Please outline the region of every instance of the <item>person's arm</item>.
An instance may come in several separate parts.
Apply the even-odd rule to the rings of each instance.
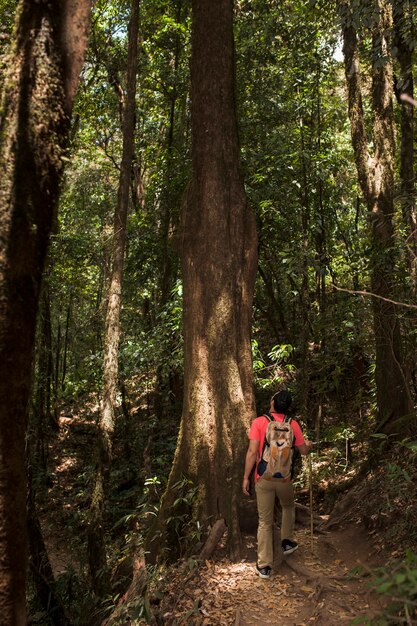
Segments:
[[[302,455],[306,455],[310,453],[313,445],[312,441],[305,440],[300,426],[296,420],[292,420],[291,424],[293,428],[295,439],[294,443],[296,448]]]
[[[304,443],[298,446],[296,446],[298,451],[303,455],[308,455],[311,451],[313,444],[311,441],[307,440],[305,440]]]
[[[250,440],[246,456],[245,465],[244,476],[242,484],[242,489],[244,494],[250,496],[249,487],[249,477],[257,458],[259,444],[259,440]]]

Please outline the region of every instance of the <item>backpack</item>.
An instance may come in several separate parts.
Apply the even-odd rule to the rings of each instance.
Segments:
[[[292,468],[294,441],[294,433],[291,424],[292,418],[285,416],[283,422],[275,421],[273,417],[268,413],[264,415],[268,421],[262,453],[257,469],[258,475],[268,480],[272,478],[288,478],[292,477]]]

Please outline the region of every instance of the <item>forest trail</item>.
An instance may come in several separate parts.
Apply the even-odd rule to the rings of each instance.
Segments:
[[[239,563],[232,563],[227,559],[224,547],[219,545],[212,559],[190,570],[186,563],[166,571],[157,584],[158,596],[153,596],[152,581],[149,589],[152,612],[157,612],[160,622],[170,626],[304,626],[346,626],[360,616],[374,617],[383,607],[383,599],[371,591],[366,571],[378,564],[378,546],[372,543],[365,528],[350,506],[350,524],[344,518],[342,527],[332,527],[331,531],[315,533],[312,552],[309,528],[298,525],[295,537],[300,547],[295,553],[276,563],[269,581],[261,579],[255,574],[256,552],[256,533],[245,534],[243,558]],[[78,571],[81,566],[77,550],[69,549],[73,534],[82,532],[82,524],[89,501],[87,478],[92,474],[94,461],[90,452],[94,434],[94,414],[97,407],[90,406],[90,414],[80,416],[76,413],[61,424],[62,432],[50,442],[49,453],[53,468],[51,485],[41,516],[48,552],[55,575],[60,577],[68,568]],[[144,621],[131,621],[129,626],[146,625]],[[351,574],[361,565],[363,569],[362,574]]]
[[[380,600],[369,588],[366,575],[352,574],[356,568],[367,570],[375,561],[372,547],[362,530],[357,527],[353,527],[314,536],[314,549],[312,553],[309,531],[302,528],[295,533],[300,548],[275,567],[269,581],[257,577],[254,570],[256,559],[256,539],[249,535],[245,535],[246,555],[240,563],[232,564],[226,559],[208,561],[194,575],[190,575],[185,585],[174,580],[168,587],[163,603],[168,608],[163,614],[164,623],[171,624],[211,626],[306,626],[310,624],[325,626],[347,625],[360,616],[367,617],[375,616],[383,608]]]

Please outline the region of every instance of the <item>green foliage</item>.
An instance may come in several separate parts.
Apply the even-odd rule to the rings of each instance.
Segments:
[[[4,70],[3,62],[2,58],[6,51],[10,43],[15,17],[18,0],[0,0],[0,85],[1,83],[1,75]]]
[[[131,624],[135,624],[139,623],[143,624],[143,620],[150,625],[152,616],[150,602],[148,595],[145,593],[143,597],[138,597],[129,602],[117,605],[117,601],[121,598],[117,596],[110,598],[103,604],[103,609],[106,614],[111,614],[112,618],[112,624],[123,626],[127,623]]]
[[[376,577],[371,583],[376,592],[389,598],[390,604],[376,620],[372,620],[368,623],[377,626],[388,626],[393,623],[399,623],[408,624],[415,620],[417,613],[416,609],[417,605],[417,554],[407,548],[404,559],[391,563],[385,567],[379,568],[375,573]]]
[[[164,376],[168,377],[172,372],[182,372],[183,347],[182,336],[182,285],[178,280],[171,293],[171,297],[167,304],[156,313],[154,325],[149,329],[138,327],[135,333],[135,319],[131,318],[132,335],[124,341],[120,353],[120,370],[122,375],[130,376],[137,373],[154,372],[159,367]],[[123,318],[130,317],[130,312],[125,309]]]
[[[55,592],[62,603],[66,608],[66,613],[70,621],[73,626],[85,626],[85,619],[86,615],[93,615],[96,611],[96,600],[89,589],[89,582],[82,572],[69,565],[64,572],[57,576],[55,582]],[[43,610],[40,607],[34,591],[29,580],[28,595],[28,609],[30,616],[30,622],[40,626],[52,626],[56,621],[49,611]]]
[[[171,514],[166,520],[166,524],[170,533],[174,532],[178,541],[179,549],[179,556],[184,556],[190,548],[194,548],[201,540],[203,533],[203,529],[199,521],[194,518],[193,509],[198,497],[198,486],[194,485],[190,479],[184,477],[171,487],[176,496],[171,509]]]
[[[289,344],[274,345],[267,355],[265,360],[260,351],[258,342],[253,338],[252,345],[253,367],[257,386],[263,389],[273,389],[278,385],[283,383],[293,376],[296,368],[290,361],[294,351],[294,347]]]
[[[321,398],[333,402],[336,396],[341,398],[341,407],[348,389],[355,388],[359,393],[349,404],[359,404],[361,391],[352,366],[352,353],[372,354],[369,302],[330,289],[330,282],[349,289],[358,289],[367,279],[366,248],[368,240],[365,210],[358,200],[344,96],[340,63],[334,56],[338,35],[338,18],[333,12],[335,5],[326,7],[326,20],[319,7],[309,2],[266,3],[259,1],[241,4],[237,16],[238,87],[242,142],[242,156],[248,196],[256,213],[259,237],[259,263],[261,270],[255,289],[254,339],[257,343],[257,353],[254,357],[257,383],[262,387],[267,385],[261,363],[268,369],[271,362],[265,356],[272,351],[274,345],[293,345],[295,349],[283,372],[278,372],[275,384],[302,379],[306,386],[306,369],[314,384],[309,394],[311,401]],[[308,353],[307,345],[319,347]]]
[[[323,436],[324,440],[336,443],[343,442],[347,439],[353,439],[354,433],[351,426],[344,424],[337,424],[339,425],[332,426],[328,428],[324,431]]]

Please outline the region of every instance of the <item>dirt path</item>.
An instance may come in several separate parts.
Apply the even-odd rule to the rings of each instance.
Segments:
[[[177,580],[166,590],[169,596],[163,603],[167,609],[163,614],[164,623],[181,625],[222,626],[305,626],[311,624],[325,626],[344,626],[359,616],[374,616],[382,608],[378,599],[369,591],[367,579],[354,577],[348,575],[358,565],[368,566],[374,561],[371,547],[359,527],[315,536],[313,553],[308,531],[299,530],[296,536],[300,548],[275,567],[270,580],[262,580],[255,575],[256,546],[255,537],[245,536],[246,550],[245,560],[237,564],[232,564],[225,559],[208,562],[179,589]]]

